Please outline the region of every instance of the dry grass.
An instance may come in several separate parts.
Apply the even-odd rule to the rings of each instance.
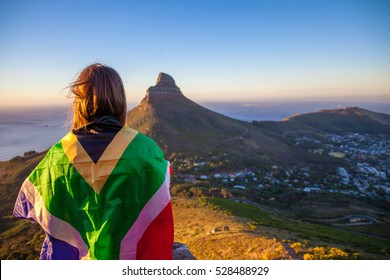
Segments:
[[[212,260],[261,260],[284,259],[382,259],[387,257],[382,255],[368,252],[349,245],[313,237],[309,240],[303,237],[297,232],[256,223],[250,219],[231,215],[227,212],[219,210],[207,204],[200,198],[193,198],[173,197],[173,205],[175,225],[175,241],[186,244],[197,259]],[[228,227],[229,231],[223,231],[224,227]]]
[[[198,259],[215,260],[264,260],[287,259],[292,259],[292,258],[284,247],[282,243],[273,238],[269,238],[253,234],[238,233],[232,234],[228,234],[218,233],[220,234],[210,235],[206,237],[198,239],[194,242],[190,243],[189,248]]]
[[[174,197],[173,200],[173,206],[175,226],[175,241],[185,243],[193,254],[198,259],[227,259],[241,260],[250,259],[291,259],[291,257],[281,242],[274,238],[267,235],[260,235],[258,231],[251,230],[250,225],[250,221],[246,219],[229,216],[219,211],[212,210],[195,199]]]

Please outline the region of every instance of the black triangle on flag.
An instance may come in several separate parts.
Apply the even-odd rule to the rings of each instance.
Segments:
[[[114,119],[110,117],[104,117],[94,122],[89,124],[83,128],[73,131],[77,138],[79,142],[92,160],[96,164],[99,160],[108,146],[112,141],[115,137],[117,133],[122,129],[122,125]]]

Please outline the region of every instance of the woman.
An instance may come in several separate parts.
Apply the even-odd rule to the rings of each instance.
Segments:
[[[84,69],[76,80],[70,87],[74,99],[73,106],[74,113],[72,129],[69,133],[50,149],[46,156],[23,183],[14,208],[14,216],[34,220],[39,223],[46,233],[46,238],[42,247],[40,259],[172,259],[173,223],[169,189],[170,180],[169,163],[163,158],[163,154],[153,140],[126,126],[126,99],[123,84],[119,75],[114,69],[101,64],[92,64]]]

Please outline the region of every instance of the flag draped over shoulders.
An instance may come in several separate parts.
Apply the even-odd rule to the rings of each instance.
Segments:
[[[172,208],[169,189],[170,183],[170,167],[159,147],[148,137],[128,127],[113,129],[93,130],[92,134],[70,132],[48,151],[46,156],[32,172],[22,185],[14,209],[14,216],[35,220],[44,229],[46,236],[41,253],[41,259],[172,259],[173,228]]]

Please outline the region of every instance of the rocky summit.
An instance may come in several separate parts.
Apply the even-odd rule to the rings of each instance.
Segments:
[[[156,85],[155,86],[151,86],[147,91],[147,97],[156,96],[181,96],[183,95],[179,87],[177,87],[173,78],[169,75],[165,73],[160,73],[157,79]]]

